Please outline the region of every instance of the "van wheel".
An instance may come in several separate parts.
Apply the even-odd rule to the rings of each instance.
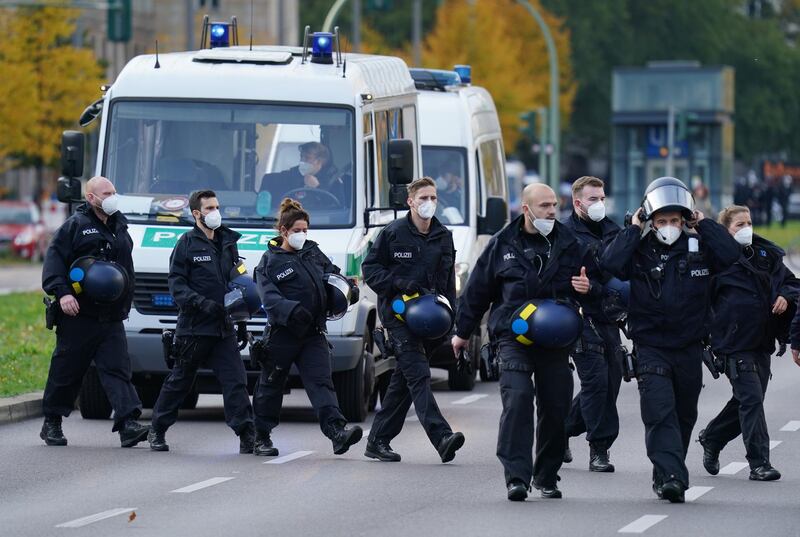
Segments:
[[[339,405],[342,412],[345,418],[348,422],[362,422],[367,417],[368,411],[369,396],[365,397],[365,380],[366,352],[359,359],[355,368],[346,371],[336,372],[333,375],[333,380]]]
[[[112,412],[112,407],[100,382],[96,367],[90,367],[87,371],[84,377],[79,396],[79,407],[81,415],[84,419],[110,419]]]

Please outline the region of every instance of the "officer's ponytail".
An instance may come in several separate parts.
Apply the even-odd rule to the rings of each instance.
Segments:
[[[302,206],[299,201],[287,197],[282,200],[279,209],[279,214],[276,229],[281,230],[281,228],[290,229],[297,220],[305,220],[310,226],[310,218],[308,213]]]

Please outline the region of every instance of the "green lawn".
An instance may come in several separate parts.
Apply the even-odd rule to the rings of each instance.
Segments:
[[[758,226],[753,229],[755,233],[777,244],[786,250],[790,243],[794,240],[800,239],[800,220],[789,220],[785,228],[780,227],[780,225],[773,223],[771,227]]]
[[[49,366],[49,362],[55,340],[55,332],[45,329],[44,310],[41,291],[0,296],[0,398],[33,391],[43,390]]]

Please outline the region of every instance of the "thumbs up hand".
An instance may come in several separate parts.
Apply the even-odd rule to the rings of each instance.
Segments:
[[[590,291],[591,287],[591,283],[589,279],[586,274],[586,267],[582,265],[579,276],[573,276],[571,280],[572,285],[575,291],[580,294],[586,294]]]

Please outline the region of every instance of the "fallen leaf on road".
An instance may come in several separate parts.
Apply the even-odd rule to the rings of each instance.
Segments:
[[[129,516],[128,521],[129,523],[135,520],[137,515],[136,515],[135,511],[132,511]]]

